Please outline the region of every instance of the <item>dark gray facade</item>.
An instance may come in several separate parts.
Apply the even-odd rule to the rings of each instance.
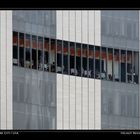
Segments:
[[[42,71],[30,69],[13,66],[13,129],[57,129],[57,118],[56,93],[57,95],[56,86],[57,84],[56,73]],[[109,81],[101,79],[101,118],[101,129],[138,129],[139,127],[139,85],[135,83],[125,83],[121,82]],[[121,49],[133,51],[139,51],[139,11],[101,11],[101,46],[111,48]],[[15,31],[27,34],[39,36],[43,37],[56,38],[56,11],[51,11],[43,10],[39,11],[35,10],[36,11],[13,11],[13,31]],[[138,61],[134,63],[138,64]],[[127,69],[125,71],[127,74]],[[138,60],[138,57],[135,58]],[[112,71],[116,68],[112,69]],[[120,74],[121,72],[117,72]],[[112,67],[112,65],[109,66]],[[138,74],[138,68],[137,71]]]
[[[139,50],[139,11],[132,11],[122,10],[124,11],[118,10],[113,10],[111,11],[107,10],[105,11],[101,11],[101,45],[104,46],[117,48],[126,49],[126,48],[132,50]]]
[[[25,69],[26,68],[13,67],[13,128],[16,129],[55,129],[56,127],[56,74],[54,73],[50,73],[33,70]]]
[[[13,128],[16,129],[55,129],[56,127],[56,74],[52,73],[48,73],[34,70],[31,70],[23,68],[13,67]],[[13,31],[17,31],[23,33],[30,34],[38,36],[42,36],[47,37],[56,38],[56,11],[50,10],[40,10],[42,11],[36,10],[19,10],[17,11],[13,11]]]
[[[15,31],[37,35],[54,38],[56,38],[56,11],[50,10],[20,10],[18,11],[13,11],[13,30]]]
[[[102,112],[101,119],[102,129],[138,129],[139,127],[139,95],[139,85],[113,82],[106,81],[102,81],[101,84],[101,108]],[[124,11],[118,10],[119,11],[114,10],[112,11],[106,10],[108,11],[101,11],[101,45],[118,49],[124,49],[133,51],[139,51],[139,11],[130,11],[122,10]],[[138,61],[138,57],[136,60]]]
[[[139,127],[139,87],[138,85],[121,83],[115,82],[106,81],[102,81],[101,84],[101,110],[102,108],[101,123],[102,129],[138,129]]]

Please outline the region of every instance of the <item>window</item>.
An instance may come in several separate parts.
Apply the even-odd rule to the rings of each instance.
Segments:
[[[63,41],[63,62],[64,68],[63,72],[64,74],[68,74],[68,59],[69,55],[68,50],[68,45],[69,45],[67,41]]]
[[[17,67],[18,63],[18,33],[17,32],[13,32],[13,65],[16,65]]]
[[[133,74],[132,69],[132,51],[127,51],[127,81],[128,83],[132,83],[133,82],[132,79]]]
[[[121,75],[120,68],[120,53],[119,49],[114,49],[114,60],[113,64],[114,74],[113,73],[114,77],[114,81],[118,81],[119,83],[120,79],[120,73]]]
[[[19,66],[24,67],[24,34],[23,33],[19,33]]]
[[[95,77],[96,79],[100,79],[100,47],[99,46],[95,46]]]
[[[76,73],[77,71],[76,75],[78,76],[81,76],[81,44],[80,43],[76,43]]]
[[[70,73],[71,75],[75,75],[75,46],[74,42],[70,42]]]
[[[51,72],[55,72],[56,70],[55,71],[56,63],[56,40],[55,39],[51,39],[51,43],[50,54],[50,60],[49,58],[50,62],[50,68]]]
[[[121,50],[121,82],[126,82],[126,51],[125,50]]]
[[[137,84],[139,83],[139,52],[135,51],[127,50],[123,50],[104,47],[89,45],[91,44],[84,44],[59,40],[48,38],[44,38],[40,36],[38,37],[34,35],[27,34],[15,32],[13,32],[13,65],[17,65],[23,67],[41,70],[60,73],[86,77],[99,79],[113,81],[117,81],[130,83]]]
[[[31,40],[30,42],[31,36],[28,34],[26,34],[25,37],[26,38],[26,42],[25,47],[26,45],[25,52],[25,67],[27,68],[31,68],[32,67],[31,60],[31,49],[30,51],[31,45]]]
[[[63,70],[62,63],[62,41],[61,40],[57,40],[57,73],[62,73],[62,68]]]
[[[44,41],[44,71],[49,71],[49,64],[48,66],[49,58],[49,38],[45,38]]]
[[[107,79],[107,59],[106,48],[105,47],[101,47],[101,79]]]
[[[89,77],[94,78],[94,46],[93,45],[89,45],[89,66],[88,77],[91,78]]]
[[[82,73],[83,77],[87,77],[88,75],[87,63],[88,59],[87,50],[87,45],[86,44],[82,44]]]
[[[135,51],[132,53],[134,53],[133,56],[133,80],[134,82],[132,83],[137,84],[139,83],[139,53]]]
[[[113,79],[113,49],[112,48],[108,48],[108,53],[107,66],[107,76],[109,77],[107,77],[109,81],[112,81]]]
[[[32,36],[32,69],[37,69],[37,36],[33,35]]]
[[[42,37],[38,37],[38,70],[43,70],[43,38]]]

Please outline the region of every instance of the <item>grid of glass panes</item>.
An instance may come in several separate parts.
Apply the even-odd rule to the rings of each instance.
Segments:
[[[138,51],[126,50],[119,49],[108,47],[104,47],[96,46],[88,44],[83,44],[75,42],[71,42],[63,40],[59,40],[33,35],[16,32],[13,32],[13,65],[28,68],[39,70],[43,71],[54,72],[79,76],[92,78],[112,81],[132,83],[135,84],[139,83],[139,55]]]

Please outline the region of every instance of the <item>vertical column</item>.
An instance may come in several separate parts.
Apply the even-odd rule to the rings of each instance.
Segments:
[[[75,99],[76,98],[75,94],[76,96],[75,91],[75,76],[70,76],[70,129],[75,129],[75,121],[76,123],[75,116]],[[75,42],[75,11],[70,11],[70,15],[69,19],[70,23],[70,31],[69,29],[70,33],[70,40]],[[74,47],[75,49],[75,46]]]
[[[12,11],[0,11],[0,129],[12,129]]]
[[[57,74],[57,129],[63,129],[63,105],[62,101],[63,97],[62,91],[63,93],[62,88],[62,82],[63,84],[62,80],[62,76],[61,74]],[[56,18],[57,24],[56,31],[57,35],[57,39],[62,39],[62,11],[57,11],[56,16],[57,20]],[[58,43],[57,41],[57,45],[58,47]]]
[[[81,129],[81,77],[76,76],[76,129]],[[76,11],[76,42],[81,42],[81,15],[82,17],[81,11]],[[79,47],[81,48],[81,46]],[[79,50],[81,51],[81,49]],[[81,64],[79,65],[81,66]],[[81,67],[79,68],[81,69]]]
[[[63,109],[64,113],[63,111],[64,118],[63,116],[64,120],[63,119],[64,123],[64,129],[69,129],[69,76],[65,75],[63,75],[63,101],[64,105],[63,103],[64,107],[63,105],[64,111]],[[68,39],[68,21],[69,23],[68,18],[68,11],[63,11],[63,22],[62,20],[63,24],[63,28],[62,26],[63,30],[63,38],[64,36],[67,41]],[[63,57],[63,62],[64,60],[64,55]]]
[[[101,80],[94,80],[94,129],[101,129]],[[95,32],[94,37],[94,44],[100,46],[101,46],[101,11],[95,11],[94,20],[94,27],[95,25],[94,30],[95,28],[94,34]]]
[[[94,112],[95,114],[94,105],[94,79],[89,79],[89,129],[94,129],[94,123],[95,125],[94,118]]]
[[[101,11],[97,11],[99,10],[95,11],[95,45],[101,46]]]
[[[57,74],[57,89],[56,87],[57,91],[57,129],[63,129],[62,123],[63,125],[63,119],[62,114],[63,116],[63,112],[62,108],[63,110],[62,101],[62,74]]]
[[[95,80],[95,89],[94,87],[95,91],[95,111],[94,109],[95,117],[95,129],[101,129],[101,80]]]

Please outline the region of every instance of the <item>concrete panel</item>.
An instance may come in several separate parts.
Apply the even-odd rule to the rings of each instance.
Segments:
[[[89,107],[88,109],[88,102],[89,100],[88,95],[89,97],[88,90],[88,79],[86,78],[82,78],[82,129],[88,129],[88,122],[89,124],[88,120],[89,121],[88,119],[89,115],[88,117],[88,113],[89,109],[88,111]]]
[[[67,75],[63,75],[63,117],[64,125],[64,129],[69,129],[69,118],[70,120],[69,116],[70,112],[69,107],[69,94],[70,96],[69,91],[69,76]]]
[[[81,24],[82,26],[81,19],[82,15],[80,10],[77,10],[76,13],[76,42],[82,42],[81,39],[82,32],[81,29]]]
[[[69,24],[69,11],[63,11],[63,23],[62,24],[63,28],[62,26],[63,30],[63,38],[64,40],[68,40],[69,30],[68,26]]]
[[[84,43],[88,43],[88,11],[82,11],[82,42]]]
[[[61,74],[57,74],[57,129],[62,129],[63,128],[62,124],[63,126],[63,116],[62,118],[63,114],[63,109],[62,111],[63,107],[63,103],[62,105],[63,100],[62,102],[63,97],[62,90],[62,75]]]
[[[70,129],[75,129],[75,121],[76,123],[75,116],[75,112],[76,114],[75,110],[76,108],[75,109],[76,105],[75,102],[76,98],[75,100],[76,95],[75,97],[76,93],[75,95],[75,77],[74,76],[70,76]]]
[[[95,45],[101,46],[101,11],[97,11],[99,10],[95,11],[95,20],[94,18],[95,22]]]
[[[89,44],[93,44],[94,46],[95,42],[95,35],[96,37],[95,30],[95,24],[94,26],[95,20],[95,11],[89,11],[89,32],[88,30],[89,36]]]
[[[95,113],[94,106],[95,102],[94,104],[95,99],[95,95],[94,90],[95,90],[94,83],[94,79],[89,79],[89,129],[94,129],[95,121],[94,123],[95,119],[94,117]]]
[[[60,11],[57,11],[56,14],[56,38],[58,39],[62,39],[62,30],[63,26],[62,28],[63,23],[62,25],[63,20],[62,22],[63,18],[62,16],[63,16],[61,9]]]
[[[95,80],[95,129],[101,129],[101,80]]]
[[[81,87],[81,77],[76,77],[76,129],[81,129],[82,127],[82,123],[81,125],[82,121],[82,96],[81,92],[82,94]]]

